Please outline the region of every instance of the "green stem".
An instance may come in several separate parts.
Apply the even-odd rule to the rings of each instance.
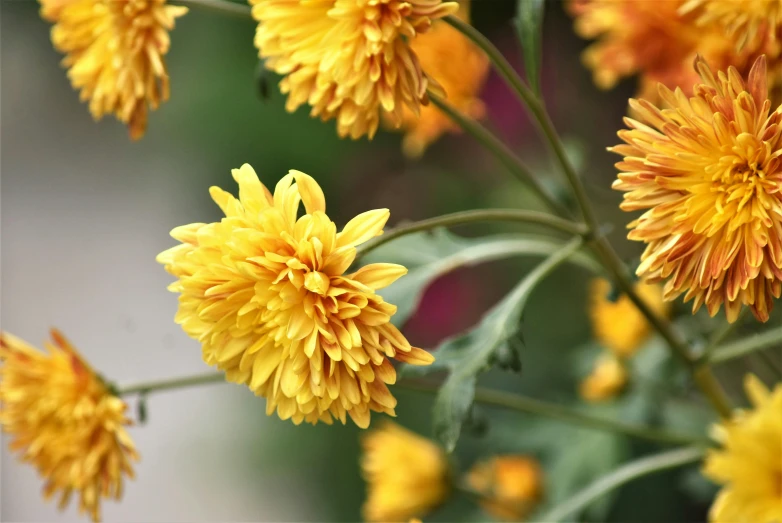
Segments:
[[[749,309],[743,307],[734,323],[726,322],[719,328],[714,333],[709,339],[700,357],[702,361],[708,360],[710,354],[732,334],[733,334],[743,321]]]
[[[225,377],[223,373],[211,372],[192,376],[162,380],[143,382],[115,388],[117,396],[123,396],[133,394],[146,394],[163,391],[196,386],[213,383],[225,382]]]
[[[384,234],[369,241],[358,248],[357,258],[395,239],[411,234],[440,227],[447,227],[479,222],[498,221],[527,223],[546,226],[574,236],[586,236],[586,229],[583,225],[548,214],[539,212],[513,209],[480,209],[457,212],[415,222],[399,225]]]
[[[777,346],[782,350],[782,327],[778,327],[750,337],[745,338],[729,344],[724,345],[715,349],[708,359],[708,363],[715,364],[723,363],[744,356],[753,352]]]
[[[724,417],[729,417],[731,412],[730,403],[710,369],[696,364],[696,359],[691,355],[688,343],[672,326],[668,321],[657,314],[644,302],[636,292],[631,278],[624,264],[605,237],[597,236],[599,229],[599,223],[587,195],[585,188],[568,157],[563,144],[544,106],[526,85],[516,71],[502,54],[484,35],[468,24],[452,16],[443,19],[462,33],[484,51],[498,72],[517,95],[533,117],[561,167],[572,189],[590,233],[596,236],[596,240],[590,244],[592,249],[596,253],[621,289],[666,341],[672,351],[688,369],[701,390],[709,399],[717,411]]]
[[[588,507],[592,503],[607,493],[633,480],[646,475],[665,470],[680,467],[701,460],[705,450],[701,447],[685,447],[659,453],[633,461],[622,466],[610,473],[600,478],[539,518],[541,521],[552,522],[559,522],[571,517]]]
[[[605,418],[595,417],[585,414],[578,410],[567,407],[538,400],[517,394],[478,387],[475,391],[474,401],[483,404],[541,416],[593,429],[624,434],[628,436],[669,444],[690,444],[710,445],[709,440],[649,427],[634,425]],[[419,381],[402,380],[395,385],[398,387],[422,392],[435,393],[439,390],[439,384]]]
[[[223,0],[174,0],[175,3],[183,6],[201,8],[208,10],[217,11],[221,13],[243,18],[252,18],[250,6]]]
[[[432,93],[428,93],[431,103],[439,109],[493,153],[498,160],[517,178],[530,188],[548,207],[558,215],[565,216],[569,214],[568,210],[546,191],[535,178],[530,171],[508,146],[503,143],[493,134],[473,119],[467,116],[443,99]]]

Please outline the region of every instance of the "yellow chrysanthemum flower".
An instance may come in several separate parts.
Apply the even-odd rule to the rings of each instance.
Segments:
[[[745,74],[759,55],[765,52],[772,61],[772,70],[780,72],[779,47],[770,43],[750,49],[739,50],[732,38],[726,38],[725,30],[720,27],[698,25],[695,13],[679,14],[685,0],[646,1],[628,0],[571,0],[568,5],[571,13],[575,18],[575,31],[584,38],[598,40],[583,53],[583,63],[593,71],[595,85],[602,89],[611,89],[621,78],[639,74],[638,97],[657,101],[657,84],[661,83],[672,89],[680,86],[686,95],[691,95],[690,88],[699,80],[691,65],[698,54],[715,67],[723,70],[732,65]],[[742,2],[729,0],[732,5]]]
[[[4,431],[11,436],[10,450],[20,452],[21,460],[33,464],[45,479],[44,494],[47,498],[60,493],[60,509],[67,505],[74,490],[80,497],[80,511],[88,513],[94,521],[100,520],[101,497],[121,498],[124,476],[133,477],[131,460],[138,460],[136,449],[124,427],[131,423],[125,414],[126,404],[112,393],[67,340],[54,328],[51,333],[52,343],[45,344],[48,354],[40,352],[23,341],[7,333],[0,334],[0,423]]]
[[[687,0],[680,9],[680,13],[684,14],[692,12],[698,13],[697,24],[705,26],[714,25],[722,29],[731,39],[735,40],[739,48],[749,45],[754,47],[762,45],[765,40],[776,40],[782,21],[782,0]]]
[[[480,462],[473,466],[467,476],[467,484],[481,496],[481,505],[486,512],[499,519],[511,521],[520,521],[530,514],[542,497],[543,491],[543,473],[537,461],[533,458],[521,455],[505,455],[494,457],[486,461]]]
[[[616,397],[624,388],[628,379],[628,374],[624,364],[621,360],[612,354],[608,353],[598,358],[593,369],[591,374],[582,381],[579,387],[580,396],[585,400],[591,402],[601,402]]]
[[[712,506],[709,515],[709,520],[714,523],[773,523],[782,521],[782,384],[778,383],[771,392],[753,374],[745,377],[745,388],[754,408],[746,411],[737,411],[731,420],[716,427],[715,435],[721,445],[721,449],[709,451],[705,461],[704,474],[723,486]]]
[[[332,422],[332,416],[345,423],[347,414],[363,429],[370,423],[370,410],[394,415],[396,401],[386,386],[397,379],[390,358],[417,365],[431,364],[433,356],[411,345],[389,321],[396,309],[375,293],[407,272],[400,264],[370,264],[350,274],[344,274],[356,258],[356,246],[382,233],[390,212],[386,209],[368,211],[352,219],[340,233],[325,213],[325,200],[322,190],[312,177],[294,170],[280,180],[272,196],[247,164],[232,171],[239,188],[239,199],[214,186],[209,192],[226,216],[218,222],[191,224],[175,228],[170,235],[183,243],[160,254],[157,259],[179,280],[168,288],[181,294],[176,320],[190,336],[202,343],[204,361],[224,371],[229,381],[248,385],[256,394],[267,398],[267,412],[298,423]],[[305,213],[298,218],[299,203],[304,203]]]
[[[418,56],[422,69],[441,85],[447,94],[450,104],[469,116],[476,119],[482,118],[485,113],[485,105],[479,97],[479,93],[489,72],[489,61],[485,54],[466,37],[444,21],[436,21],[431,30],[413,39],[410,44],[414,53]],[[418,116],[408,108],[404,112],[402,123],[405,133],[402,144],[404,155],[413,158],[420,157],[428,146],[435,141],[445,132],[461,132],[461,128],[441,111],[432,105],[422,106]],[[470,0],[461,0],[459,12],[455,15],[465,21],[469,21]]]
[[[187,13],[187,7],[166,5],[166,0],[40,0],[42,17],[54,23],[50,36],[55,48],[66,55],[62,63],[69,68],[68,76],[74,88],[80,90],[81,101],[89,100],[90,113],[97,120],[108,114],[113,114],[129,127],[130,137],[135,140],[141,138],[146,130],[148,109],[157,109],[160,103],[168,99],[170,90],[167,69],[163,58],[170,46],[168,31],[173,30],[175,19]]]
[[[381,115],[395,126],[400,126],[405,106],[418,114],[421,104],[428,104],[427,89],[442,93],[441,88],[426,74],[407,41],[430,28],[432,21],[458,10],[458,3],[438,0],[251,0],[253,17],[259,22],[255,43],[268,69],[285,76],[280,85],[282,93],[288,94],[286,109],[293,111],[306,102],[312,107],[311,114],[325,120],[336,119],[338,135],[356,139],[367,134],[371,138],[377,130]]]
[[[604,279],[594,279],[590,287],[590,299],[589,314],[595,339],[618,357],[625,358],[632,356],[643,344],[652,332],[651,327],[645,317],[626,295],[622,294],[617,299],[612,301],[609,296],[611,289],[611,283]],[[661,316],[667,316],[670,308],[668,304],[664,302],[661,286],[637,282],[634,287],[637,294],[654,312]]]
[[[423,516],[446,500],[450,492],[450,471],[445,452],[433,442],[391,422],[385,422],[382,426],[363,435],[361,442],[363,450],[361,467],[368,489],[367,498],[362,508],[364,520],[375,522],[400,522]]]
[[[630,104],[640,119],[624,119],[630,129],[617,133],[627,143],[610,149],[626,158],[616,164],[620,172],[612,187],[626,192],[621,208],[627,211],[646,210],[642,216],[629,224],[629,238],[648,244],[636,273],[648,282],[666,281],[663,294],[668,301],[685,292],[685,301],[694,300],[693,312],[705,303],[711,315],[715,315],[724,302],[728,321],[735,321],[743,304],[749,306],[759,321],[767,321],[775,299],[782,290],[782,106],[772,111],[767,95],[765,58],[761,57],[754,65],[745,83],[734,67],[716,77],[703,60],[697,61],[696,67],[704,83],[694,86],[695,95],[688,100],[678,89],[675,93],[661,85],[660,96],[669,108],[661,110],[646,100],[631,100]]]

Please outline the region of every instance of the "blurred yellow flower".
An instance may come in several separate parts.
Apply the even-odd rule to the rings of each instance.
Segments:
[[[486,461],[480,462],[473,466],[467,476],[467,484],[481,496],[481,505],[486,512],[499,519],[511,521],[520,521],[530,514],[542,497],[543,491],[543,473],[537,461],[529,456],[517,455],[504,455],[494,457]]]
[[[768,98],[766,62],[762,56],[754,65],[746,82],[733,67],[716,77],[703,60],[695,63],[703,83],[694,87],[695,96],[689,99],[662,86],[659,94],[669,108],[661,110],[646,100],[631,100],[630,105],[640,119],[624,119],[630,130],[621,130],[618,134],[625,144],[610,149],[625,158],[616,164],[620,172],[612,187],[626,193],[621,208],[627,211],[645,210],[644,214],[630,223],[629,238],[648,244],[636,273],[648,282],[666,281],[663,296],[670,301],[685,292],[684,301],[694,300],[693,312],[705,303],[710,315],[715,315],[724,302],[728,321],[735,321],[743,305],[748,305],[759,321],[767,322],[774,298],[782,292],[782,109],[772,110]]]
[[[363,519],[374,522],[399,522],[421,517],[443,502],[450,493],[449,465],[444,451],[433,442],[387,420],[378,428],[366,433],[361,440],[363,452],[361,463],[363,476],[367,483],[367,498],[362,509]]]
[[[778,32],[782,23],[782,0],[686,0],[680,9],[680,13],[684,14],[692,12],[697,13],[697,23],[704,26],[713,25],[721,29],[741,48],[747,45],[754,47],[762,46],[766,40],[775,40],[779,37]]]
[[[376,132],[381,115],[397,127],[401,124],[404,108],[408,108],[417,114],[422,104],[428,103],[427,88],[442,93],[441,89],[422,68],[408,41],[428,30],[433,21],[458,10],[458,3],[432,0],[251,0],[253,18],[259,22],[255,39],[255,44],[268,69],[285,76],[280,85],[281,91],[288,96],[286,108],[292,112],[305,102],[311,106],[311,116],[325,120],[336,119],[338,135],[355,139],[367,135],[371,138]]]
[[[431,30],[411,40],[410,45],[414,53],[418,56],[422,69],[441,85],[447,94],[450,103],[465,114],[477,120],[485,115],[485,105],[479,97],[479,93],[489,72],[489,61],[485,54],[459,31],[442,21],[435,21]],[[432,105],[422,106],[419,116],[409,109],[405,109],[402,122],[405,133],[402,146],[405,155],[412,158],[420,157],[428,146],[435,141],[445,132],[461,132],[461,128],[441,111]],[[469,22],[470,0],[461,0],[459,10],[456,15],[461,19]]]
[[[708,519],[714,523],[769,523],[782,521],[782,383],[778,383],[771,392],[753,374],[745,377],[745,388],[753,406],[749,411],[737,410],[730,421],[724,422],[715,428],[715,435],[720,444],[721,449],[709,451],[705,460],[704,474],[723,486],[712,505]]]
[[[624,388],[628,380],[627,371],[623,362],[613,354],[607,353],[598,358],[591,374],[580,383],[579,392],[582,398],[590,402],[598,402],[607,400],[616,397]]]
[[[429,365],[434,359],[429,353],[411,345],[390,320],[397,309],[375,293],[407,272],[403,266],[381,263],[367,265],[350,274],[344,274],[356,258],[356,246],[382,233],[390,213],[387,209],[370,210],[350,220],[340,233],[325,213],[326,205],[322,190],[312,177],[293,170],[279,181],[272,196],[248,164],[231,172],[239,187],[239,199],[214,186],[209,192],[226,216],[216,223],[193,223],[175,228],[170,234],[182,243],[158,255],[157,260],[179,280],[168,287],[171,291],[181,293],[176,320],[188,334],[202,344],[204,362],[226,372],[228,381],[248,385],[256,394],[267,398],[267,411],[298,423],[332,422],[332,416],[345,423],[347,414],[363,429],[370,424],[370,410],[394,415],[396,401],[386,386],[395,382],[396,374],[390,358],[417,365]],[[304,203],[305,214],[298,216],[299,203]]]
[[[64,509],[74,491],[80,496],[80,512],[87,512],[95,522],[100,520],[101,497],[121,498],[124,476],[133,477],[131,460],[138,460],[136,449],[125,428],[131,421],[125,416],[126,404],[112,393],[72,346],[58,331],[52,329],[52,343],[44,344],[48,353],[42,353],[18,338],[7,333],[0,334],[0,424],[11,439],[9,446],[12,451],[18,451],[22,460],[32,464],[45,479],[44,494],[46,498],[60,493],[59,507]]]
[[[611,283],[604,279],[596,279],[591,282],[589,312],[594,336],[598,342],[617,356],[624,358],[632,356],[643,344],[651,334],[651,327],[644,316],[626,295],[622,294],[612,301],[609,296],[611,289]],[[662,316],[668,316],[670,306],[663,301],[662,290],[660,286],[638,282],[634,287],[637,294],[653,311]]]
[[[53,23],[51,38],[55,49],[66,55],[62,63],[69,68],[68,76],[74,88],[80,90],[81,101],[89,101],[89,110],[96,121],[106,114],[113,114],[129,127],[130,137],[135,140],[141,138],[146,130],[148,109],[157,109],[160,103],[168,99],[170,90],[167,69],[163,58],[170,46],[168,31],[173,30],[175,19],[187,13],[187,7],[166,5],[166,0],[40,0],[42,17]]]

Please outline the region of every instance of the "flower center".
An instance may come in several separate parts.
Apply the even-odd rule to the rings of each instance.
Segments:
[[[769,195],[777,191],[777,182],[769,177],[761,163],[727,157],[722,159],[720,167],[712,175],[712,192],[720,193],[717,207],[721,208],[725,205],[738,200],[738,209],[740,210],[755,196],[761,199],[761,203]]]
[[[328,276],[320,272],[314,271],[305,275],[304,285],[306,289],[321,296],[325,296],[330,287],[330,280]]]

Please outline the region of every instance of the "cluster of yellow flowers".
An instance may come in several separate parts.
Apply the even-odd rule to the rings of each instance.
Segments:
[[[623,75],[641,74],[640,98],[629,100],[632,114],[612,151],[622,156],[614,189],[624,192],[623,210],[644,212],[629,224],[629,239],[645,243],[635,292],[656,316],[668,316],[668,303],[681,296],[714,317],[722,306],[730,323],[747,307],[761,323],[769,320],[774,299],[782,295],[782,107],[771,104],[770,89],[782,85],[782,0],[689,0],[658,2],[607,0],[573,0],[568,4],[580,35],[601,38],[583,56],[600,87],[612,87]],[[416,366],[434,362],[432,354],[411,344],[391,320],[397,309],[377,293],[408,272],[401,264],[375,263],[352,270],[360,245],[382,234],[390,214],[387,209],[369,210],[352,219],[340,231],[326,213],[325,193],[312,177],[292,169],[270,192],[249,165],[233,170],[239,198],[213,186],[209,194],[225,215],[218,222],[183,225],[170,233],[179,243],[156,258],[176,280],[168,289],[180,295],[175,321],[202,346],[203,361],[267,400],[267,412],[297,424],[353,420],[358,427],[368,428],[372,411],[395,416],[396,400],[389,389],[398,379],[392,359]],[[435,0],[249,0],[258,25],[255,42],[267,68],[283,76],[280,85],[290,111],[309,104],[312,116],[335,121],[340,137],[373,137],[381,122],[408,130],[402,147],[409,156],[418,156],[440,133],[457,128],[442,112],[427,106],[428,93],[447,94],[456,108],[477,119],[485,110],[477,95],[488,72],[488,58],[443,19],[451,14],[468,21],[470,4]],[[81,509],[98,521],[102,497],[118,497],[138,455],[127,431],[126,404],[55,330],[43,354],[7,332],[0,336],[0,425],[12,437],[11,446],[46,479],[45,496],[59,494],[62,507],[76,491]],[[132,139],[144,135],[148,112],[169,97],[169,83],[164,58],[170,45],[168,33],[186,9],[158,0],[42,0],[41,16],[53,23],[52,42],[64,56],[69,78],[97,119],[110,112],[129,127]],[[711,509],[711,521],[782,522],[782,384],[770,391],[751,375],[745,385],[754,407],[736,411],[716,429],[718,446],[706,456],[704,474],[724,486]],[[448,498],[456,475],[443,450],[435,443],[390,423],[364,435],[362,467],[369,489],[363,517],[371,521],[405,520],[425,515]],[[580,385],[583,398],[597,402],[617,395],[629,380],[625,363],[652,333],[648,320],[625,295],[609,300],[610,282],[594,282],[590,310],[595,337],[605,349],[592,374]],[[462,479],[489,515],[517,521],[528,516],[542,497],[542,469],[530,456],[502,455],[477,463]]]

